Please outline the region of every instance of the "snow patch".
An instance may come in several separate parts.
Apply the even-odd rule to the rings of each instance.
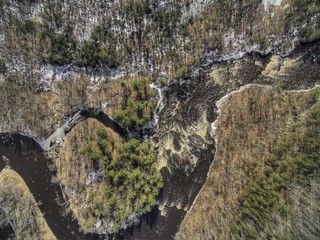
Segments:
[[[300,90],[289,90],[286,92],[293,93],[301,93],[310,91],[315,89],[319,89],[320,87],[319,83],[318,85],[317,83],[313,88],[304,89]]]
[[[263,0],[262,3],[265,7],[270,6],[270,5],[273,6],[280,6],[282,1],[283,0]]]
[[[10,162],[9,158],[5,157],[7,156],[2,156],[2,158],[6,165],[5,168],[10,168]]]
[[[182,10],[182,22],[186,22],[189,19],[193,17],[201,15],[206,9],[207,11],[208,6],[214,2],[211,0],[192,0],[189,7],[184,7]]]
[[[150,87],[158,92],[159,98],[157,105],[153,112],[154,116],[154,125],[156,126],[158,125],[159,117],[158,113],[163,109],[164,105],[163,100],[164,98],[163,93],[163,89],[159,87],[153,83],[149,85]]]

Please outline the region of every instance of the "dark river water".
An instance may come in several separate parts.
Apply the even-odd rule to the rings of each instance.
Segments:
[[[70,216],[66,217],[62,217],[63,210],[64,209],[57,204],[57,200],[61,200],[61,196],[59,186],[56,184],[51,183],[51,173],[48,166],[52,164],[51,160],[45,158],[39,145],[33,139],[18,135],[13,135],[11,136],[5,135],[0,137],[0,155],[1,159],[0,166],[2,170],[5,166],[5,162],[2,160],[2,156],[6,156],[10,161],[10,167],[18,173],[23,178],[37,202],[41,202],[40,209],[44,215],[49,226],[58,239],[82,239],[84,235],[79,232],[79,228],[77,222],[71,220]]]
[[[72,220],[70,215],[65,216],[63,209],[57,202],[63,202],[59,185],[51,183],[53,173],[49,170],[49,166],[53,162],[46,158],[40,146],[33,140],[27,137],[15,134],[16,135],[0,135],[0,171],[4,168],[6,164],[2,159],[2,155],[6,157],[10,160],[10,167],[17,172],[23,178],[37,202],[41,202],[40,208],[50,228],[58,239],[74,240],[79,239],[105,239],[107,236],[91,235],[85,235],[81,230],[76,220]],[[142,240],[147,239],[154,240],[158,239],[162,240],[172,239],[176,232],[185,214],[185,211],[173,208],[169,210],[167,217],[161,216],[159,211],[156,208],[152,213],[142,216],[139,224],[117,234],[113,236],[108,236],[112,239],[135,239]],[[0,239],[6,239],[6,235],[11,231],[7,228],[0,233]]]

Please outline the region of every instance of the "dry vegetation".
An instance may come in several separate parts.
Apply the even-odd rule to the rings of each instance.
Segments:
[[[0,31],[4,38],[2,42],[4,47],[0,51],[3,58],[0,62],[1,69],[0,94],[3,103],[0,107],[0,128],[4,131],[22,131],[31,135],[43,136],[58,128],[70,114],[87,107],[101,108],[112,115],[114,109],[122,109],[124,93],[120,83],[124,79],[129,85],[133,78],[104,80],[111,74],[106,70],[108,66],[114,67],[113,58],[116,63],[121,59],[120,70],[129,74],[176,77],[186,76],[190,71],[192,65],[201,62],[206,50],[220,50],[231,53],[248,45],[261,45],[263,50],[271,47],[282,49],[291,49],[292,31],[299,29],[301,37],[307,41],[317,39],[319,34],[319,3],[315,1],[288,0],[279,7],[272,7],[266,11],[261,5],[261,1],[248,0],[216,1],[207,7],[200,17],[190,17],[181,22],[181,15],[190,8],[191,1],[187,0],[179,2],[174,1],[163,8],[154,5],[151,1],[145,0],[134,1],[132,5],[130,1],[112,2],[98,1],[94,4],[87,1],[77,1],[65,2],[41,0],[31,1],[14,1],[0,0],[2,25]],[[71,68],[61,75],[61,81],[45,80],[41,79],[51,70],[41,68],[48,62],[56,66],[67,64],[85,66],[81,68]],[[146,69],[136,72],[132,66]],[[282,40],[276,41],[270,34]],[[107,72],[106,76],[101,72]],[[124,16],[119,18],[114,16]]]
[[[206,50],[221,50],[229,53],[245,49],[251,46],[259,46],[257,50],[265,51],[273,47],[284,53],[292,47],[294,31],[298,30],[299,40],[306,41],[311,41],[319,38],[319,2],[315,0],[292,0],[282,1],[282,6],[272,6],[267,9],[257,0],[234,0],[226,2],[222,0],[211,2],[199,16],[188,16],[181,21],[182,16],[188,15],[188,11],[194,11],[193,1],[188,0],[167,2],[164,7],[160,7],[148,0],[103,2],[98,0],[94,5],[84,1],[72,1],[68,6],[64,3],[41,0],[33,1],[15,1],[1,0],[3,17],[6,21],[8,26],[4,31],[6,37],[4,42],[7,49],[12,50],[8,55],[8,59],[14,59],[14,55],[18,52],[32,66],[39,62],[60,65],[71,64],[81,66],[107,67],[114,68],[121,66],[128,71],[132,70],[131,64],[138,66],[145,76],[151,74],[149,66],[153,66],[153,73],[159,74],[163,70],[168,77],[184,77],[190,70],[192,65],[200,63]],[[32,12],[30,7],[41,3],[43,7],[36,13]],[[15,15],[10,11],[10,7],[16,9]],[[87,9],[80,13],[78,9]]]
[[[80,224],[86,232],[115,232],[134,223],[139,215],[145,212],[149,212],[155,206],[159,191],[162,187],[162,178],[156,167],[153,157],[153,153],[150,142],[146,140],[131,139],[127,141],[122,140],[120,136],[111,129],[107,128],[96,120],[89,119],[75,126],[67,136],[60,152],[60,157],[56,162],[58,172],[57,176],[61,182],[68,197],[70,203],[70,207]]]
[[[26,77],[21,76],[19,83],[12,81],[8,81],[0,82],[0,94],[2,103],[0,107],[0,111],[4,113],[0,116],[1,122],[0,124],[2,131],[20,131],[35,136],[47,136],[60,125],[62,125],[71,114],[83,108],[88,104],[87,97],[89,94],[86,90],[89,80],[86,76],[79,76],[73,79],[66,79],[62,82],[58,81],[54,83],[50,87],[52,91],[43,92],[35,90],[40,86],[35,85],[31,86]]]
[[[64,124],[68,117],[77,111],[89,108],[95,108],[100,109],[107,113],[112,117],[115,110],[123,110],[126,106],[126,102],[132,102],[143,106],[145,122],[151,119],[152,115],[152,111],[156,101],[154,90],[149,87],[150,79],[136,77],[117,79],[112,79],[105,81],[98,78],[95,87],[87,87],[92,84],[92,80],[85,74],[80,74],[72,77],[67,77],[62,81],[55,81],[49,86],[51,90],[46,92],[36,91],[37,85],[31,86],[26,77],[21,76],[19,83],[12,81],[6,81],[0,82],[0,98],[2,102],[0,109],[1,112],[6,113],[0,115],[0,129],[5,132],[8,131],[20,131],[32,136],[47,136],[60,126]],[[133,87],[138,83],[137,91],[142,91],[142,96],[137,96],[137,92]]]
[[[20,239],[33,240],[37,239],[52,240],[56,239],[46,222],[36,202],[22,178],[15,172],[8,169],[6,169],[1,172],[0,177],[0,226],[5,226],[9,223],[12,227],[15,233],[15,238]]]
[[[232,95],[222,105],[222,113],[218,121],[216,133],[218,141],[217,150],[214,161],[210,169],[210,175],[204,187],[183,222],[176,237],[178,239],[205,239],[269,239],[281,237],[315,239],[319,234],[319,225],[312,221],[319,217],[319,187],[318,174],[317,131],[308,146],[310,149],[305,148],[307,135],[314,131],[317,124],[319,112],[318,90],[301,93],[282,92],[278,89],[269,89],[261,87],[251,87]],[[312,220],[305,221],[310,211]],[[276,156],[282,146],[281,154]],[[311,122],[316,124],[309,128]],[[305,150],[307,155],[302,155]]]
[[[29,1],[0,0],[1,27],[1,42],[0,57],[0,94],[2,103],[0,107],[0,131],[20,131],[35,136],[47,136],[65,122],[69,116],[80,109],[99,108],[129,128],[140,127],[151,118],[154,105],[152,98],[154,94],[148,86],[149,80],[138,78],[108,79],[110,68],[119,68],[121,72],[172,78],[187,76],[193,65],[201,63],[205,52],[218,50],[224,53],[236,52],[251,46],[260,45],[256,50],[273,50],[281,52],[291,49],[294,38],[310,41],[319,39],[319,0],[283,0],[281,7],[270,7],[266,12],[260,0],[214,0],[199,17],[188,17],[180,22],[184,9],[188,11],[193,1],[169,1],[162,7],[155,6],[152,1],[145,0],[129,1],[88,1],[82,0],[60,1],[35,0]],[[209,180],[198,200],[201,204],[209,202],[212,206],[204,204],[193,209],[189,215],[191,220],[181,227],[181,235],[202,232],[198,237],[226,236],[232,221],[240,191],[244,185],[248,166],[253,158],[263,162],[273,153],[276,137],[286,134],[281,129],[289,128],[295,111],[301,113],[302,109],[294,110],[291,106],[305,103],[303,98],[298,100],[276,92],[269,93],[264,89],[259,89],[256,94],[248,90],[225,108],[229,111],[223,116],[220,124],[224,132],[216,132],[219,138],[218,149],[216,160]],[[67,140],[61,153],[63,157],[56,162],[61,179],[67,190],[73,211],[86,231],[101,227],[96,220],[107,213],[95,206],[108,201],[104,188],[97,176],[92,161],[84,164],[78,156],[79,145],[86,145],[88,136],[96,140],[97,123],[89,123],[89,127],[79,126],[82,133],[73,136],[77,141]],[[164,138],[159,166],[167,166],[182,169],[189,174],[198,163],[197,149],[204,149],[212,140],[206,130],[210,128],[206,111],[202,107],[207,95],[202,91],[206,88],[200,85],[201,91],[188,102],[181,98],[174,109],[168,108],[168,121],[163,124],[174,129],[161,128],[164,133],[173,135]],[[228,68],[223,68],[227,73],[218,77],[217,85],[225,86],[227,74],[233,82],[224,87],[229,90],[238,85],[251,81],[252,72],[239,70],[236,74]],[[53,65],[71,65],[66,74],[54,81],[39,79],[48,72],[39,73],[41,67]],[[200,114],[203,119],[181,121],[183,112],[189,114],[190,109],[201,114],[190,113],[191,119]],[[302,71],[294,64],[296,78],[307,79],[310,71]],[[120,142],[119,137],[109,129],[107,133],[114,142]],[[284,72],[264,72],[269,77]],[[176,92],[179,96],[184,90],[179,87]],[[286,68],[279,63],[274,69]],[[295,192],[304,192],[296,185]],[[94,145],[94,149],[100,153],[99,146]],[[192,211],[199,212],[193,219]],[[108,229],[118,229],[115,224]],[[130,211],[123,210],[123,217]],[[176,126],[169,121],[179,122]],[[118,158],[114,151],[112,158]],[[215,227],[207,231],[213,223]],[[203,102],[195,104],[200,98]]]

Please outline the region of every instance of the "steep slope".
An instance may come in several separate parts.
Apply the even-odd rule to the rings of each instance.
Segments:
[[[193,76],[175,81],[163,91],[166,100],[165,105],[160,115],[155,141],[158,148],[158,162],[165,177],[165,183],[163,208],[174,206],[185,209],[189,208],[206,178],[206,172],[214,158],[215,150],[214,138],[211,127],[217,116],[217,109],[214,103],[227,94],[248,84],[254,83],[282,87],[286,89],[304,89],[311,88],[319,82],[319,43],[304,47],[287,57],[282,57],[278,55],[272,55],[265,57],[255,54],[249,54],[240,59],[229,61],[216,62],[208,68],[199,67]]]
[[[89,71],[95,68],[109,76],[122,73],[133,74],[137,72],[165,77],[183,76],[189,72],[192,65],[200,63],[205,58],[211,61],[219,59],[228,59],[242,56],[246,52],[256,51],[262,53],[275,52],[279,54],[286,54],[302,41],[308,42],[319,38],[319,2],[315,0],[304,1],[300,0],[285,0],[278,4],[268,1],[255,0],[209,1],[188,0],[180,1],[152,1],[148,0],[126,1],[53,1],[43,0],[29,1],[1,0],[1,45],[5,46],[0,50],[1,68],[1,73],[10,78],[21,79],[38,83],[46,79],[51,68],[50,64],[54,65],[54,70],[58,70],[57,65],[63,66],[64,71],[72,72],[70,65],[77,66],[75,71],[79,71],[85,66]]]
[[[319,97],[319,90],[312,90],[304,92],[289,92],[278,89],[252,85],[230,94],[220,100],[217,104],[220,114],[213,127],[217,143],[217,149],[213,163],[210,168],[208,179],[185,218],[176,237],[178,239],[190,239],[190,235],[195,239],[237,239],[258,238],[267,239],[271,236],[286,236],[292,238],[316,239],[319,233],[319,227],[315,219],[319,217],[318,203],[319,197],[318,167],[312,165],[317,164],[319,156],[311,149],[297,150],[305,145],[299,141],[304,141],[302,135],[315,130],[309,127],[310,121],[318,121]],[[311,164],[309,168],[300,163],[295,167],[308,168],[307,172],[301,173],[304,177],[302,182],[295,179],[299,177],[299,173],[292,169],[288,170],[271,170],[271,174],[276,174],[280,171],[277,181],[289,181],[275,190],[267,188],[268,185],[260,185],[258,173],[269,171],[270,159],[287,157],[282,164],[294,164],[294,157],[298,151],[310,151],[310,154],[315,154],[315,159],[303,160],[305,164]],[[279,201],[285,204],[286,217],[273,208],[275,203],[268,203],[270,195],[260,195],[256,192],[251,193],[251,197],[247,196],[252,190],[248,190],[250,184],[258,184],[256,191],[266,188],[266,193],[280,192]],[[249,206],[257,211],[258,216],[254,216],[248,209],[244,210],[246,205],[244,201],[249,201]],[[293,174],[293,179],[282,180],[282,174]],[[260,204],[261,210],[251,201],[256,195],[258,199],[253,199]],[[308,216],[312,218],[304,224],[299,224],[306,220],[306,214],[314,212]],[[272,181],[274,177],[267,174],[266,181]],[[263,215],[263,207],[267,213],[271,218]],[[319,144],[317,138],[313,138],[314,144]],[[286,151],[284,155],[279,155],[279,151]],[[267,203],[271,205],[262,206]]]

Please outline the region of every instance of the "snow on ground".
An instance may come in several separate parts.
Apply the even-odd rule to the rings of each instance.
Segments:
[[[263,0],[262,3],[264,6],[272,5],[273,6],[280,6],[282,1],[283,0]]]

